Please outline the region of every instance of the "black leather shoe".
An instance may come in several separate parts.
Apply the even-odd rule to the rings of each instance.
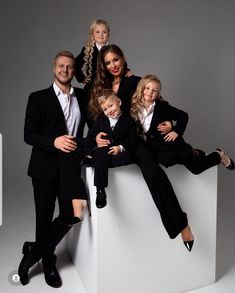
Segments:
[[[20,278],[22,285],[25,285],[29,283],[29,278],[28,274],[30,267],[32,267],[38,260],[35,255],[35,243],[33,242],[28,242],[26,241],[23,246],[22,252],[24,255],[20,263],[18,270],[18,274]]]
[[[184,245],[185,245],[189,252],[191,252],[194,242],[194,240],[189,240],[191,241],[184,241]]]
[[[106,193],[104,189],[98,189],[96,193],[97,195],[96,200],[96,204],[97,208],[102,208],[106,206],[107,202],[107,197]]]
[[[60,276],[57,270],[55,263],[48,263],[43,261],[43,268],[45,280],[48,285],[55,288],[58,288],[62,286],[62,281]]]

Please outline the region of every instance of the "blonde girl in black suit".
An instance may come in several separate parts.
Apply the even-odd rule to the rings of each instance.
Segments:
[[[155,75],[146,75],[140,80],[135,93],[132,98],[131,115],[136,121],[138,125],[140,135],[144,138],[148,145],[155,154],[155,156],[160,163],[167,167],[177,164],[181,164],[183,165],[194,174],[198,174],[220,163],[230,170],[234,170],[234,161],[220,149],[216,149],[211,153],[206,156],[205,152],[199,149],[193,149],[192,146],[184,141],[183,136],[188,120],[188,114],[183,111],[172,106],[160,96],[161,86],[161,82]],[[188,225],[181,235],[188,250],[191,250],[193,245],[194,237],[189,226]],[[159,125],[165,121],[172,121],[173,123],[172,129],[163,135],[162,129]]]
[[[183,164],[194,174],[199,174],[208,169],[220,163],[230,170],[234,170],[234,164],[231,158],[220,149],[215,149],[211,154],[205,154],[205,152],[199,149],[193,149],[193,147],[184,141],[183,134],[186,128],[188,120],[188,114],[185,112],[172,106],[160,96],[161,86],[161,81],[154,75],[145,75],[140,81],[137,87],[136,93],[133,95],[132,100],[131,115],[138,123],[140,131],[144,138],[154,151],[155,150],[160,163],[167,167],[177,164]],[[165,121],[173,121],[173,128],[164,136],[156,126]]]
[[[97,59],[99,51],[102,47],[108,43],[110,32],[110,28],[108,22],[102,19],[95,19],[91,24],[89,31],[88,39],[85,45],[82,49],[80,53],[76,58],[76,75],[75,73],[76,78],[79,83],[85,83],[85,88],[90,86],[94,79],[95,78],[96,70]]]
[[[86,110],[86,115],[85,119],[88,126],[90,128],[92,124],[92,120],[88,118],[87,114],[88,108],[89,96],[89,92],[95,77],[96,73],[96,67],[99,50],[108,43],[110,32],[110,28],[108,22],[102,19],[95,19],[91,24],[87,41],[85,45],[81,51],[75,59],[76,61],[76,71],[75,76],[78,82],[84,84],[83,99],[84,106]]]

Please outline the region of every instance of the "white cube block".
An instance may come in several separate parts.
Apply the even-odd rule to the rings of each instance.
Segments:
[[[186,292],[190,290],[212,284],[215,280],[216,242],[217,183],[217,168],[215,167],[199,175],[194,175],[181,165],[165,169],[171,181],[182,208],[187,214],[195,239],[193,250],[189,253],[183,243],[180,235],[175,239],[170,239],[163,226],[159,215],[140,170],[136,165],[109,169],[109,185],[107,189],[108,203],[104,209],[97,209],[95,205],[96,190],[93,184],[93,168],[86,168],[86,178],[91,200],[92,217],[86,214],[84,222],[70,231],[66,242],[69,253],[88,293],[175,293]]]

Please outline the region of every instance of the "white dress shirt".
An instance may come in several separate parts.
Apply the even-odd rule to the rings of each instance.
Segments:
[[[67,95],[67,93],[63,93],[62,91],[54,81],[53,86],[56,96],[57,96],[64,114],[66,124],[67,128],[67,134],[76,137],[77,132],[78,128],[81,118],[81,114],[77,99],[75,95],[74,89],[71,85],[70,91]]]
[[[143,126],[143,129],[145,133],[149,130],[153,114],[155,105],[155,101],[149,108],[150,109],[143,108],[143,111],[139,114],[139,118],[142,126]]]
[[[115,126],[118,121],[120,116],[121,116],[121,112],[120,115],[116,116],[118,117],[112,118],[108,117],[110,124],[111,129],[113,130]],[[125,148],[121,145],[119,145],[119,146],[121,150],[121,152],[125,151]]]

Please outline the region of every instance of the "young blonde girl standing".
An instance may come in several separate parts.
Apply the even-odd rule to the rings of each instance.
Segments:
[[[102,19],[97,19],[92,22],[90,27],[88,39],[85,45],[82,49],[80,53],[76,58],[76,72],[75,76],[78,82],[84,84],[84,94],[83,99],[86,110],[85,112],[87,113],[89,98],[89,92],[96,75],[96,67],[99,50],[105,45],[108,44],[109,37],[110,33],[110,28],[108,22]],[[87,114],[86,121],[89,128],[90,128],[93,122],[89,119]]]
[[[94,80],[96,72],[96,68],[97,58],[99,51],[102,47],[108,43],[110,32],[110,28],[108,22],[102,19],[98,19],[93,21],[90,27],[88,39],[85,45],[82,49],[80,53],[76,58],[76,75],[75,73],[76,78],[79,83],[84,83],[86,86]]]

